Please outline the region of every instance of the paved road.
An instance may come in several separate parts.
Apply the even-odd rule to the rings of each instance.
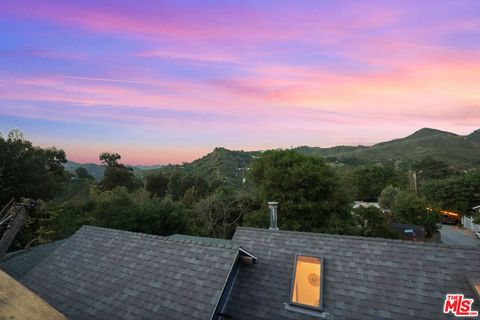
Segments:
[[[480,245],[480,242],[470,230],[461,229],[457,226],[447,225],[442,225],[440,230],[442,242],[447,244],[458,245],[472,246],[476,246]]]

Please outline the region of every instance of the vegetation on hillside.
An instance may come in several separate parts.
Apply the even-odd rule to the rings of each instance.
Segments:
[[[278,224],[281,229],[336,233],[351,233],[353,223],[350,211],[351,200],[343,190],[334,171],[322,159],[304,156],[292,150],[278,151],[266,151],[258,160],[254,161],[250,174],[258,190],[258,194],[261,200],[262,208],[259,212],[252,213],[248,220],[252,225],[256,225],[263,220],[262,227],[268,226],[265,220],[266,203],[273,200],[281,203],[281,207]]]
[[[386,142],[379,143],[369,147],[360,146],[353,147],[315,148],[303,147],[297,148],[299,152],[310,155],[326,157],[334,161],[348,165],[380,164],[387,163],[391,163],[400,166],[404,169],[408,169],[421,158],[429,156],[445,163],[454,170],[462,170],[480,166],[480,132],[477,131],[468,136],[461,136],[447,132],[428,128],[424,128],[407,137]]]
[[[144,179],[135,174],[132,168],[121,163],[121,155],[114,153],[102,153],[99,157],[105,174],[98,182],[85,167],[77,167],[73,174],[64,169],[66,158],[62,149],[34,147],[19,131],[13,131],[4,138],[0,136],[0,203],[5,204],[12,198],[30,197],[41,200],[38,212],[30,218],[11,249],[21,248],[28,244],[39,244],[67,237],[86,224],[163,235],[178,233],[215,237],[230,238],[238,225],[266,228],[269,224],[266,201],[279,201],[279,225],[280,229],[370,236],[397,237],[390,227],[391,222],[401,222],[423,226],[429,236],[436,232],[440,216],[435,209],[446,209],[470,215],[472,206],[480,204],[480,173],[474,170],[464,173],[457,170],[448,162],[432,155],[419,156],[407,166],[390,161],[366,161],[354,165],[338,166],[338,160],[306,154],[306,150],[274,150],[262,152],[232,151],[220,148],[193,163],[150,170]],[[429,139],[457,139],[455,135],[427,130],[406,138],[383,144],[383,149],[393,144],[408,145]],[[379,201],[384,211],[371,208],[352,209],[353,200]],[[334,152],[367,152],[368,147],[337,147]],[[409,170],[417,171],[417,196],[414,191],[412,175]]]

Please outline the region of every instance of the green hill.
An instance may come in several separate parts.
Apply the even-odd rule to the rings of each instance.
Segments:
[[[102,180],[104,174],[105,168],[104,166],[98,164],[90,163],[83,164],[71,161],[67,161],[66,165],[64,163],[65,170],[74,174],[76,169],[80,167],[84,167],[88,172],[88,173],[94,177],[96,181]],[[162,165],[153,165],[151,166],[132,166],[134,170],[135,174],[141,178],[147,170],[157,169],[162,167]]]
[[[159,171],[167,172],[175,170],[181,170],[182,173],[200,176],[209,182],[219,181],[226,182],[232,185],[238,186],[242,184],[242,179],[246,173],[250,164],[253,159],[262,153],[259,151],[248,152],[244,151],[234,151],[219,147],[214,149],[212,152],[190,163],[179,165],[169,165],[157,170],[151,170],[145,173]]]
[[[475,131],[474,132],[467,136],[467,140],[468,139],[471,141],[479,142],[480,144],[480,129],[479,129]]]
[[[379,143],[370,147],[349,147],[336,147],[326,150],[322,150],[321,155],[332,158],[339,162],[351,162],[354,158],[358,164],[389,162],[394,162],[406,164],[417,161],[425,156],[431,156],[439,160],[447,162],[453,169],[467,169],[480,165],[480,131],[478,130],[468,136],[462,136],[447,132],[428,128],[424,128],[404,138]],[[300,147],[299,152],[305,153],[305,147]]]
[[[75,174],[75,170],[80,167],[84,167],[88,172],[91,175],[98,181],[100,181],[103,177],[105,169],[103,166],[97,164],[91,163],[82,164],[71,161],[67,161],[67,162],[68,163],[64,164],[65,170],[74,174]]]
[[[328,148],[302,146],[294,149],[298,152],[310,156],[323,157],[333,163],[354,166],[366,164],[393,162],[404,168],[426,156],[430,156],[438,160],[447,162],[452,169],[462,170],[480,166],[480,129],[467,136],[462,136],[452,133],[429,128],[423,128],[406,137],[376,144],[372,146],[339,146]],[[261,155],[262,151],[234,151],[223,148],[215,148],[212,152],[192,162],[179,165],[170,165],[162,167],[134,167],[138,176],[142,177],[150,173],[159,171],[168,172],[179,170],[186,174],[198,175],[210,182],[221,181],[237,186],[242,184],[242,180],[252,160]],[[98,181],[103,177],[104,167],[94,164],[80,164],[69,161],[65,166],[67,170],[73,172],[78,166],[84,166]]]

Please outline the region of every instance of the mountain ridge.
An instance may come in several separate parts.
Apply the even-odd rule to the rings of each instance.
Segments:
[[[445,162],[452,168],[456,170],[464,170],[480,166],[480,129],[464,136],[449,132],[431,128],[422,128],[405,137],[378,143],[371,146],[348,146],[342,145],[328,148],[304,146],[292,148],[303,155],[326,158],[328,161],[344,165],[356,166],[360,165],[388,163],[403,163],[404,167],[410,165],[425,156],[431,156]],[[208,180],[234,180],[237,185],[242,179],[252,160],[261,155],[262,151],[231,150],[221,147],[217,147],[211,152],[202,157],[191,162],[177,165],[170,165],[153,168],[147,166],[142,168],[134,167],[135,170],[143,175],[159,171],[180,170],[187,174],[201,175]],[[66,166],[67,170],[73,172],[79,166],[84,166],[98,181],[103,175],[104,167],[94,164],[81,164],[69,161]]]

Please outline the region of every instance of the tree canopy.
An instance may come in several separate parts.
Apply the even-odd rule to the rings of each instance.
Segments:
[[[0,206],[5,205],[10,199],[14,198],[18,201],[22,197],[47,200],[53,198],[58,190],[60,183],[67,178],[63,166],[66,161],[66,156],[63,150],[52,147],[42,148],[34,145],[24,137],[20,131],[16,130],[12,130],[4,139],[0,134]]]
[[[279,225],[280,229],[342,233],[347,232],[351,218],[349,206],[349,200],[341,189],[335,174],[322,159],[305,156],[291,150],[265,151],[261,157],[253,162],[251,169],[251,178],[259,190],[259,194],[264,206],[261,214],[267,215],[266,201],[280,201],[279,218]],[[251,217],[250,220],[262,221]]]
[[[136,179],[132,168],[119,163],[118,162],[122,157],[117,153],[111,153],[103,152],[99,157],[105,167],[106,165],[104,176],[101,182],[102,189],[107,191],[112,190],[117,187],[124,187],[131,191],[132,191],[142,186],[142,182]]]
[[[356,197],[358,200],[369,201],[376,201],[381,192],[386,186],[391,185],[400,186],[405,184],[405,177],[400,173],[395,171],[392,167],[378,166],[368,166],[355,170],[352,178],[352,182],[356,190]]]

